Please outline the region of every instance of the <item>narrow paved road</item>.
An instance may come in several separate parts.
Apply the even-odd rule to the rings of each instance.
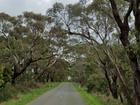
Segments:
[[[70,83],[63,83],[61,84],[56,88],[48,92],[41,96],[37,99],[27,105],[86,105],[86,104],[80,95],[75,89],[73,85]]]

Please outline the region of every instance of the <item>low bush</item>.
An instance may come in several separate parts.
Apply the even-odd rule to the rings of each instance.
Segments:
[[[7,100],[12,98],[16,98],[17,96],[18,91],[15,87],[8,84],[9,85],[7,85],[3,88],[0,89],[0,103],[4,101],[8,101]]]
[[[10,99],[14,99],[18,98],[18,94],[23,93],[24,93],[28,92],[34,88],[37,88],[43,85],[40,83],[36,83],[31,81],[29,82],[24,82],[21,84],[14,85],[14,86],[10,84],[7,84],[4,88],[0,88],[0,103],[1,103]]]
[[[122,105],[121,101],[120,103],[119,100],[116,100],[114,99],[110,96],[102,95],[98,93],[99,94],[95,93],[92,94],[85,91],[87,90],[83,88],[79,85],[75,84],[76,89],[80,92],[81,96],[83,96],[83,98],[87,101],[88,105]]]
[[[30,102],[38,97],[51,89],[54,88],[60,84],[58,83],[49,83],[45,84],[38,88],[32,89],[29,90],[31,91],[26,91],[26,93],[22,93],[18,94],[18,98],[16,99],[11,99],[5,102],[4,102],[1,104],[0,105],[26,105],[27,103],[31,103]]]
[[[97,93],[99,94],[95,93],[97,94],[94,93],[93,95],[101,100],[103,100],[101,101],[105,104],[103,105],[123,105],[120,101],[115,99],[111,96],[101,95],[103,94]]]

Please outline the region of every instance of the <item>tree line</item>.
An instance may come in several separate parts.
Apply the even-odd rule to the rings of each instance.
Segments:
[[[75,4],[70,4],[65,6],[61,3],[55,3],[52,8],[50,8],[46,11],[46,15],[37,14],[30,12],[25,12],[21,15],[16,17],[12,17],[4,13],[0,13],[0,47],[1,75],[0,83],[2,87],[8,82],[14,83],[19,80],[23,77],[29,75],[29,77],[36,80],[47,81],[62,81],[66,80],[67,76],[71,75],[73,80],[80,83],[84,86],[86,86],[88,91],[92,91],[96,90],[105,94],[111,94],[114,99],[120,100],[123,104],[127,103],[129,105],[140,105],[140,66],[139,68],[140,56],[140,11],[139,7],[140,1],[138,0],[93,0],[89,5],[86,0],[79,0],[81,1]]]

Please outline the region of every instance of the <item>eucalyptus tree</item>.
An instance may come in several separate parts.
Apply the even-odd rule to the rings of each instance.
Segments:
[[[131,68],[134,73],[133,72],[134,79],[133,77],[134,83],[134,101],[129,104],[134,105],[139,105],[140,103],[140,75],[139,58],[139,28],[138,30],[139,22],[139,15],[140,17],[139,8],[139,4],[140,4],[139,0],[134,0],[124,1],[124,3],[128,3],[128,4],[127,8],[125,12],[126,12],[123,17],[122,19],[122,16],[118,8],[119,8],[118,2],[117,2],[114,0],[110,0],[110,3],[112,8],[112,12],[116,22],[117,23],[120,30],[120,39],[126,51],[130,61]],[[129,39],[130,31],[133,29],[130,26],[129,18],[131,17],[132,10],[134,12],[135,22],[135,27],[136,33],[135,38],[137,43],[136,43],[138,47],[136,48],[133,47],[133,45]]]
[[[111,44],[110,38],[111,40],[111,36],[109,34],[114,30],[113,28],[114,24],[112,24],[108,25],[108,22],[112,22],[108,17],[102,14],[96,13],[92,11],[89,11],[90,7],[86,8],[84,5],[84,7],[80,4],[77,4],[73,5],[68,5],[65,9],[63,6],[63,9],[56,14],[54,15],[57,15],[57,20],[59,17],[59,22],[64,24],[66,26],[63,26],[68,34],[73,35],[78,35],[83,37],[87,39],[87,42],[92,44],[94,48],[98,45],[100,49],[104,49],[103,51],[105,52],[102,52],[106,54],[110,57],[108,54],[109,49],[108,48],[110,42]],[[97,51],[97,48],[96,49]]]
[[[97,13],[99,12],[102,16],[103,17],[107,16],[114,24],[114,30],[107,35],[107,38],[110,34],[112,38],[113,32],[117,31],[119,35],[118,39],[120,40],[122,44],[130,62],[129,66],[131,67],[134,82],[134,86],[133,83],[132,83],[134,91],[133,92],[129,91],[128,87],[124,78],[121,73],[119,69],[120,68],[117,64],[116,60],[113,60],[109,53],[108,52],[110,50],[107,50],[106,49],[105,53],[109,58],[116,68],[119,75],[119,77],[122,83],[125,88],[124,95],[125,95],[128,102],[128,104],[135,105],[139,104],[140,97],[139,92],[140,94],[139,88],[140,90],[139,82],[140,78],[139,80],[139,60],[138,56],[139,56],[138,50],[139,52],[139,47],[135,48],[134,46],[136,41],[138,47],[138,35],[139,37],[138,30],[138,26],[137,28],[139,21],[138,23],[139,11],[139,1],[135,0],[125,1],[120,1],[110,0],[110,5],[109,2],[105,0],[98,1],[94,0],[96,1],[93,1],[93,5],[91,5],[91,7],[99,9],[100,11],[94,11]],[[130,33],[132,30],[134,25],[129,26],[131,25],[129,24],[134,23],[128,19],[130,18],[128,17],[133,17],[131,15],[132,10],[134,13],[136,30],[137,30],[135,39],[137,40],[135,41],[131,42],[129,35],[130,37]],[[90,31],[89,30],[85,32],[79,33],[81,32],[75,32],[71,31],[71,27],[68,27],[69,34],[75,34],[83,36],[87,38],[87,39],[91,39],[96,43],[98,44],[97,40],[95,40],[95,38],[91,37]],[[99,29],[95,30],[94,26],[93,28],[96,35],[97,33],[101,40],[103,39],[100,34]],[[88,28],[92,28],[91,26],[87,21],[87,25],[90,27]],[[118,26],[116,27],[115,23],[113,21],[114,20],[115,20]],[[96,16],[95,21],[98,20],[97,14]],[[112,13],[111,15],[109,11],[112,10]],[[107,24],[110,25],[109,21],[108,20]],[[86,19],[81,22],[86,21],[87,18],[84,18]],[[83,14],[83,12],[81,12],[81,17]],[[107,43],[103,43],[104,46]],[[104,12],[105,16],[103,14]],[[84,15],[87,16],[87,14]],[[94,21],[92,20],[91,20],[92,22]],[[117,59],[119,59],[118,56]],[[94,4],[95,2],[95,6]],[[111,4],[111,8],[110,6]],[[107,11],[105,10],[109,10]],[[106,33],[105,31],[104,33]],[[106,54],[106,50],[107,52]],[[99,5],[99,8],[98,7]]]
[[[6,52],[7,55],[2,55],[2,58],[7,58],[7,62],[11,62],[9,63],[12,64],[12,68],[11,69],[13,73],[11,78],[13,83],[14,83],[16,79],[24,73],[27,69],[32,64],[41,60],[50,59],[55,58],[56,54],[54,53],[53,46],[52,48],[50,44],[49,38],[46,34],[46,17],[40,14],[35,14],[31,12],[25,12],[24,14],[16,17],[12,17],[6,18],[9,16],[6,14],[1,13],[1,37],[3,38],[2,42],[3,41],[2,51]]]
[[[133,103],[135,104],[132,97],[133,96],[133,92],[129,91],[128,83],[126,81],[126,74],[122,73],[126,68],[123,67],[125,63],[135,71],[139,71],[134,69],[139,66],[138,65],[137,59],[132,59],[136,57],[135,50],[133,50],[132,46],[127,46],[128,39],[130,39],[130,37],[125,37],[125,35],[119,35],[120,31],[128,35],[129,30],[128,29],[128,18],[132,10],[131,8],[129,9],[124,18],[124,21],[122,25],[124,26],[121,30],[114,21],[115,20],[121,20],[124,17],[120,16],[120,19],[116,16],[114,19],[113,15],[115,15],[116,11],[114,6],[114,2],[111,0],[112,8],[114,10],[113,14],[111,11],[111,7],[109,2],[105,0],[94,0],[92,4],[90,5],[86,5],[84,6],[79,3],[74,5],[68,5],[64,8],[61,3],[62,8],[57,12],[53,14],[56,16],[52,18],[58,17],[57,18],[62,25],[61,27],[65,30],[64,32],[70,35],[72,35],[81,36],[85,38],[82,42],[85,41],[93,45],[94,50],[96,50],[96,53],[102,52],[107,58],[112,65],[115,70],[113,74],[115,74],[120,81],[122,86],[124,89],[122,90],[124,95],[129,103],[133,105]],[[128,55],[128,58],[125,56],[121,58],[116,54],[115,50],[112,46],[116,44],[118,47],[115,47],[119,49],[120,46],[120,49],[125,52],[123,53]],[[119,10],[122,14],[125,14],[128,4],[124,1],[118,1],[117,3],[125,7],[120,7]],[[99,54],[98,53],[99,60],[101,64],[102,64],[104,68],[102,69],[105,69],[104,62],[107,63],[107,61]],[[108,80],[108,84],[110,85],[110,81],[107,76],[108,76],[108,69],[107,71],[105,70],[106,79]],[[133,77],[134,76],[133,80],[137,79],[135,82],[137,83],[138,77],[139,76],[132,73]],[[135,92],[138,93],[138,88],[135,88],[139,85],[135,86],[134,86]],[[128,60],[129,57],[131,64],[129,64]],[[111,86],[110,87],[110,91],[112,91]],[[120,42],[121,40],[122,44],[121,46]],[[125,59],[124,62],[122,59]],[[133,84],[134,83],[130,84],[133,85]],[[139,97],[135,98],[138,99],[138,98]],[[113,96],[116,97],[118,96]],[[124,45],[124,49],[123,48]]]

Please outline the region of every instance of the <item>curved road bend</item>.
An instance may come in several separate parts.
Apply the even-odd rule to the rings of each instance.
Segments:
[[[54,89],[53,89],[50,91],[41,96],[37,99],[26,105],[87,105],[80,95],[76,90],[72,84],[70,83],[63,83],[61,84],[57,87]]]

